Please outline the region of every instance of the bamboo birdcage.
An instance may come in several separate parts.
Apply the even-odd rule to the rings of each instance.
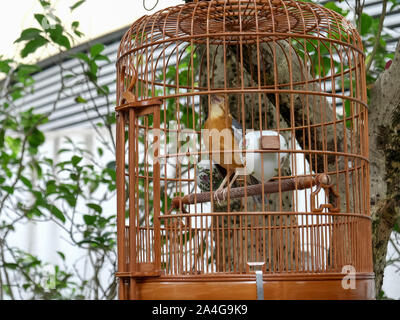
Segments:
[[[337,13],[318,5],[290,0],[214,0],[193,2],[165,9],[136,21],[121,40],[117,64],[117,160],[118,258],[119,295],[121,299],[241,299],[272,298],[287,299],[374,298],[374,276],[372,270],[371,223],[369,203],[368,117],[363,47],[356,29]],[[272,179],[254,181],[245,175],[221,192],[216,191],[223,175],[210,150],[206,149],[202,136],[205,122],[210,113],[213,96],[223,97],[230,114],[239,122],[243,139],[249,131],[259,132],[259,148],[230,150],[234,155],[260,155],[262,160],[269,154],[279,159]],[[284,149],[265,136],[265,132],[275,132],[285,138],[288,146]],[[254,165],[263,168],[264,160]]]

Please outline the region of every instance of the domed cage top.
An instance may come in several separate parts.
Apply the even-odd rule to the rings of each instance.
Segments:
[[[121,299],[186,298],[257,298],[256,273],[262,272],[264,297],[292,298],[303,297],[305,291],[309,297],[373,298],[373,286],[370,210],[369,205],[368,117],[363,47],[360,37],[354,27],[337,13],[315,4],[285,0],[216,0],[195,2],[165,9],[136,21],[122,39],[117,60],[117,141],[118,273]],[[357,275],[357,289],[347,290],[342,280],[350,271]],[[272,290],[281,280],[290,290]],[[201,290],[207,282],[211,291]],[[242,285],[238,291],[232,284]]]

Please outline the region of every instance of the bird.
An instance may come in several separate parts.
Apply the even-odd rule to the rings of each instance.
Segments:
[[[242,127],[238,121],[232,117],[229,111],[227,100],[225,95],[212,95],[210,99],[210,111],[203,128],[202,135],[205,147],[211,154],[212,161],[226,170],[226,175],[216,191],[217,192],[231,188],[236,179],[240,176],[249,176],[248,184],[256,184],[261,182],[265,183],[277,174],[280,159],[281,165],[287,156],[287,153],[273,152],[256,152],[262,149],[261,141],[261,137],[266,136],[279,136],[279,150],[288,150],[286,139],[276,131],[270,130],[255,131],[251,129],[246,129],[247,134],[243,137]],[[225,188],[229,181],[229,188]],[[246,150],[244,156],[242,150]],[[232,179],[229,178],[235,173]]]
[[[210,153],[212,161],[226,170],[226,175],[216,191],[220,191],[225,187],[233,173],[235,174],[229,184],[230,188],[244,168],[244,165],[239,154],[239,143],[242,136],[242,129],[239,122],[233,118],[229,111],[226,96],[220,95],[212,95],[210,98],[210,111],[208,117],[205,122],[202,132],[202,136],[205,147]]]

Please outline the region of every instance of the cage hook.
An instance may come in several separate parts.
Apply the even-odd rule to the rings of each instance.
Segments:
[[[183,201],[183,198],[179,197],[172,199],[172,203],[170,208],[167,213],[167,215],[171,215],[172,211],[176,209],[180,209],[180,211],[184,214],[188,214],[189,212],[185,209]],[[186,218],[186,227],[190,227],[190,217]],[[182,218],[178,218],[181,227],[185,227],[184,223]]]
[[[332,180],[330,176],[326,174],[321,174],[316,177],[316,183],[317,187],[315,191],[311,193],[311,211],[317,213],[321,213],[324,209],[328,209],[328,211],[336,213],[340,211],[340,196],[336,190],[335,190],[334,186],[331,181]],[[315,199],[318,194],[323,188],[328,198],[331,193],[334,198],[334,204],[329,203],[321,204],[317,209]]]
[[[157,0],[155,4],[151,9],[147,8],[146,4],[146,0],[143,0],[143,6],[146,11],[151,11],[155,9],[159,2],[159,0]]]
[[[138,78],[138,74],[137,69],[131,63],[129,66],[132,72],[132,78],[127,88],[122,94],[122,102],[123,104],[125,100],[128,103],[134,102],[138,101],[136,96],[132,91],[137,82]],[[124,81],[126,73],[126,66],[122,66],[121,81],[121,85],[123,88],[124,84]],[[137,65],[141,65],[140,64],[142,60],[142,56],[139,56],[138,62]]]

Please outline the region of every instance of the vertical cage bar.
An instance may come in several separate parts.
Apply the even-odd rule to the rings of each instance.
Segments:
[[[118,272],[126,272],[127,256],[126,258],[125,229],[125,208],[126,204],[125,197],[125,118],[123,112],[117,112],[117,125],[116,148],[116,167],[117,207],[117,227],[118,259]],[[124,279],[120,277],[119,284],[119,298],[123,300],[128,298],[124,289]]]
[[[160,196],[160,164],[159,157],[160,151],[159,147],[157,147],[154,153],[153,176],[153,192],[154,190],[153,201],[154,215],[153,219],[154,223],[154,248],[153,246],[154,254],[154,258],[156,270],[161,270],[161,239],[160,216],[160,207],[161,201]],[[154,107],[154,113],[153,124],[154,128],[158,134],[155,138],[158,142],[154,141],[156,145],[161,147],[160,138],[160,107]]]
[[[136,155],[135,148],[136,137],[135,136],[135,112],[133,109],[129,109],[128,133],[128,137],[129,151],[128,150],[129,158],[128,166],[129,174],[129,241],[129,271],[132,273],[136,272],[137,263],[136,238],[138,233],[140,237],[140,226],[136,226],[136,216],[138,213],[135,206],[135,202],[136,194],[135,196],[136,182],[136,163],[135,159]],[[131,277],[130,280],[130,298],[135,300],[136,296],[136,282],[135,278]]]

